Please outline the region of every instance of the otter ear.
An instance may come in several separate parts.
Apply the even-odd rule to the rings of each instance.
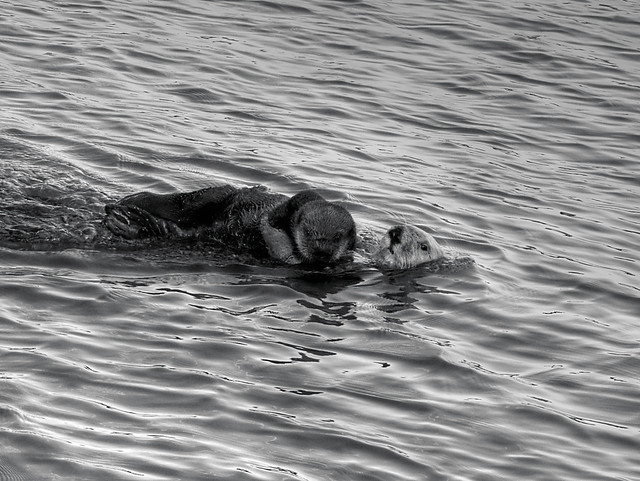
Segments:
[[[269,217],[269,221],[272,226],[289,232],[291,220],[294,215],[301,207],[310,202],[319,200],[324,201],[325,199],[317,193],[311,190],[305,190],[295,195],[285,202],[281,204],[273,210]]]

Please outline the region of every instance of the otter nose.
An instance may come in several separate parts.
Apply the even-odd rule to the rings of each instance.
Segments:
[[[313,256],[317,259],[322,261],[326,261],[332,258],[333,254],[333,250],[326,248],[317,248],[313,250]]]
[[[313,262],[321,264],[329,264],[333,261],[336,254],[335,246],[331,245],[327,243],[320,243],[320,242],[310,247],[309,252],[313,261]]]

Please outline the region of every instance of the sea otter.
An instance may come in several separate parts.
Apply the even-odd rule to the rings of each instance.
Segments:
[[[380,240],[377,248],[372,255],[373,261],[377,267],[385,269],[406,269],[414,267],[418,265],[442,259],[445,255],[443,249],[431,235],[411,225],[399,225],[391,228],[387,232]]]
[[[185,193],[161,194],[142,192],[128,196],[116,203],[107,205],[104,224],[114,234],[130,239],[171,235],[180,236],[210,236],[233,250],[248,252],[257,257],[268,258],[289,264],[306,264],[316,266],[334,265],[348,257],[354,248],[356,239],[355,223],[347,210],[309,189],[290,197],[270,192],[265,186],[245,188],[223,185]]]

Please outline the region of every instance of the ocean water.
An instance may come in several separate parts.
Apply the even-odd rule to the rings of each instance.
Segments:
[[[631,1],[520,2],[335,0],[290,1],[44,1],[0,3],[0,479],[5,480],[542,480],[640,480],[640,167],[640,5]],[[291,267],[269,266],[195,246],[86,241],[100,231],[104,204],[141,190],[165,193],[217,184],[262,185],[289,195],[310,187],[350,209],[362,232],[379,233],[397,223],[415,224],[434,235],[451,252],[472,256],[476,264],[463,270],[384,272],[365,266],[343,272],[310,272]]]

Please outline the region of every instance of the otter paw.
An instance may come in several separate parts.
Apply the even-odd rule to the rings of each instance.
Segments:
[[[266,245],[268,252],[271,257],[287,264],[298,264],[302,261],[295,255],[293,243],[285,231],[272,226],[265,217],[261,222],[261,232]]]

